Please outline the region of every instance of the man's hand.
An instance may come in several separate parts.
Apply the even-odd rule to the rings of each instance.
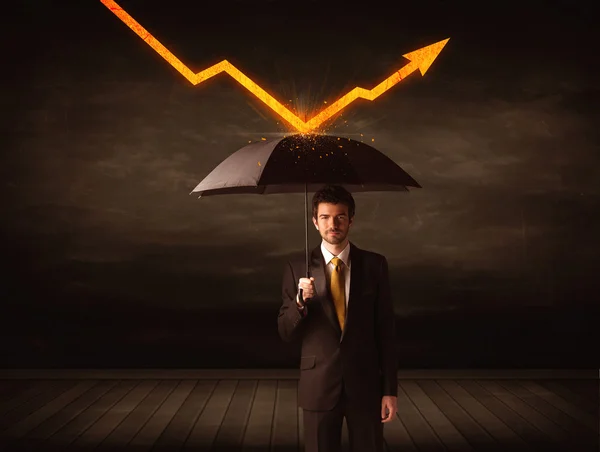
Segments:
[[[298,288],[303,290],[302,297],[305,303],[309,301],[314,295],[315,290],[314,287],[314,278],[313,277],[309,278],[299,278]]]
[[[393,396],[383,396],[382,399],[381,409],[381,413],[382,423],[386,423],[392,421],[395,417],[397,410],[397,397]]]

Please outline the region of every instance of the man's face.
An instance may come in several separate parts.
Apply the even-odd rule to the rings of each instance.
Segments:
[[[324,240],[333,245],[337,245],[343,242],[347,238],[353,219],[349,219],[348,208],[345,204],[340,203],[336,204],[324,203],[320,203],[318,207],[317,218],[313,218],[313,222],[318,229],[321,236]]]

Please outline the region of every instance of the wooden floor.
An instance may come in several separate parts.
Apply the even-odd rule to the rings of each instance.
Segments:
[[[177,450],[214,451],[264,451],[283,452],[303,450],[303,431],[302,412],[297,407],[297,378],[255,378],[251,373],[242,378],[216,378],[216,374],[201,378],[168,378],[163,374],[156,378],[43,378],[0,378],[0,450],[92,450],[172,451]],[[599,430],[598,379],[514,378],[460,378],[437,376],[421,378],[410,376],[399,381],[398,417],[384,428],[388,451],[547,451],[560,450],[577,452],[598,451]],[[348,446],[345,429],[343,443]]]

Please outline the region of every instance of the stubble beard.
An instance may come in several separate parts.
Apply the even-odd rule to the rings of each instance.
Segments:
[[[342,243],[346,238],[348,233],[344,234],[340,233],[340,235],[336,236],[331,236],[327,233],[323,234],[321,234],[322,238],[327,242],[332,245],[338,245]]]

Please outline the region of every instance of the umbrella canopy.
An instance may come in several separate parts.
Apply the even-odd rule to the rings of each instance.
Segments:
[[[305,192],[305,245],[306,273],[309,278],[308,235],[308,191],[315,191],[329,184],[341,185],[350,192],[385,191],[408,191],[408,187],[422,188],[415,180],[391,159],[370,145],[352,139],[326,135],[300,134],[272,140],[252,143],[242,148],[224,160],[199,183],[190,194],[197,194],[201,197],[206,196],[228,194],[276,194]],[[302,300],[301,289],[299,295]]]
[[[206,196],[222,194],[266,194],[295,193],[305,191],[315,191],[327,184],[343,185],[349,192],[378,191],[407,191],[409,187],[421,188],[413,178],[388,157],[370,145],[347,138],[325,135],[292,135],[287,137],[268,141],[261,141],[247,145],[228,157],[200,182],[191,193]]]

